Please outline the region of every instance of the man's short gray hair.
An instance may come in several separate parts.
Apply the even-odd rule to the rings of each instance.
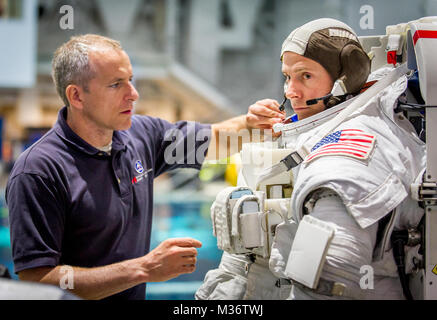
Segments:
[[[69,106],[69,102],[66,95],[66,89],[68,85],[73,84],[80,85],[86,92],[88,89],[88,82],[95,76],[95,72],[89,62],[89,51],[102,48],[105,49],[109,48],[110,49],[123,50],[119,42],[115,40],[102,36],[93,34],[85,34],[87,35],[74,36],[67,42],[62,45],[55,51],[52,63],[52,77],[56,87],[57,92],[62,99],[65,105]]]

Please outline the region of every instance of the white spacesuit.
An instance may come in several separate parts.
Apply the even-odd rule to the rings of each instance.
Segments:
[[[410,186],[422,175],[426,165],[425,145],[418,137],[414,128],[402,113],[394,113],[399,99],[407,90],[407,77],[403,75],[360,106],[313,146],[300,165],[293,168],[285,179],[261,183],[255,178],[258,172],[249,166],[243,166],[238,185],[247,187],[252,191],[230,204],[231,195],[220,199],[222,205],[212,209],[214,231],[220,241],[219,248],[225,250],[219,268],[208,272],[202,285],[196,293],[196,299],[400,299],[404,298],[390,239],[393,231],[418,227],[424,211],[411,197]],[[344,73],[336,76],[343,95],[334,94],[335,87],[330,96],[322,97],[330,108],[301,121],[283,126],[281,139],[272,148],[296,150],[323,130],[334,117],[353,103],[360,95],[353,97],[347,93],[357,92],[363,85],[362,80],[350,80]],[[320,19],[292,32],[284,43],[282,52],[291,51],[304,55],[309,51],[307,45],[312,34],[320,30],[330,30],[330,36],[353,38],[355,34],[346,25],[331,19]],[[285,191],[278,194],[275,204],[268,202],[274,198],[269,187],[281,184],[293,186],[292,196],[286,201]],[[382,68],[369,75],[368,83],[385,77],[392,68]],[[248,205],[245,212],[242,202],[261,198],[251,211]],[[416,245],[406,253],[414,256],[418,249]],[[274,220],[272,211],[282,218]],[[223,194],[232,195],[232,188]],[[253,234],[246,230],[249,224]],[[413,267],[408,265],[407,272]]]
[[[305,213],[329,224],[335,231],[327,251],[320,279],[342,283],[347,287],[347,293],[342,293],[342,297],[361,299],[403,299],[389,236],[392,230],[404,230],[418,225],[423,214],[423,210],[410,196],[410,187],[422,172],[425,167],[425,145],[417,136],[410,122],[402,115],[396,115],[393,111],[399,97],[407,88],[407,80],[404,76],[352,115],[336,129],[335,136],[341,131],[340,145],[329,143],[316,149],[309,154],[302,165],[298,167],[295,181],[291,206],[295,221],[300,222]],[[284,246],[278,256],[270,259],[272,268],[278,276],[287,277],[285,270],[276,266],[289,259],[291,244],[288,249]],[[295,285],[293,289],[292,298],[307,298],[316,296],[313,290],[308,290],[305,286]],[[368,288],[360,281],[364,276],[363,271],[369,265],[374,276],[372,288]],[[299,136],[297,144],[316,132],[317,128]],[[366,146],[356,150],[354,144]],[[306,239],[310,242],[313,235],[306,235]]]

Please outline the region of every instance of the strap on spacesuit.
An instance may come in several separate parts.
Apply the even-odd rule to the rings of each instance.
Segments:
[[[314,145],[335,129],[353,113],[368,102],[380,92],[409,71],[407,64],[406,62],[392,70],[385,77],[378,81],[365,91],[354,98],[350,105],[340,112],[336,117],[322,125],[320,130],[298,149],[285,157],[277,164],[264,170],[258,178],[256,184],[258,186],[264,181],[285,171],[288,171],[303,162],[306,157],[311,151]]]
[[[293,284],[303,290],[308,290],[314,293],[326,296],[330,296],[330,297],[334,296],[347,298],[358,299],[365,299],[367,295],[361,291],[355,290],[351,290],[346,286],[342,283],[328,280],[320,278],[317,288],[311,289],[297,282],[293,281]]]

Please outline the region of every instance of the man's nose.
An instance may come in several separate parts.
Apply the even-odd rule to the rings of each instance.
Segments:
[[[129,82],[129,91],[128,96],[129,100],[136,101],[139,97],[139,96],[138,92],[133,84],[134,83]]]
[[[285,86],[285,94],[288,99],[297,98],[301,98],[301,91],[298,84],[297,85],[296,81],[289,80]]]

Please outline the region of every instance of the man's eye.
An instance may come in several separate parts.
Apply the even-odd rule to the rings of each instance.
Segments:
[[[110,88],[115,88],[119,87],[120,83],[116,82],[118,83],[115,83],[111,85],[110,84]]]
[[[303,75],[304,79],[306,79],[307,80],[312,78],[310,74],[306,73],[304,74]]]

